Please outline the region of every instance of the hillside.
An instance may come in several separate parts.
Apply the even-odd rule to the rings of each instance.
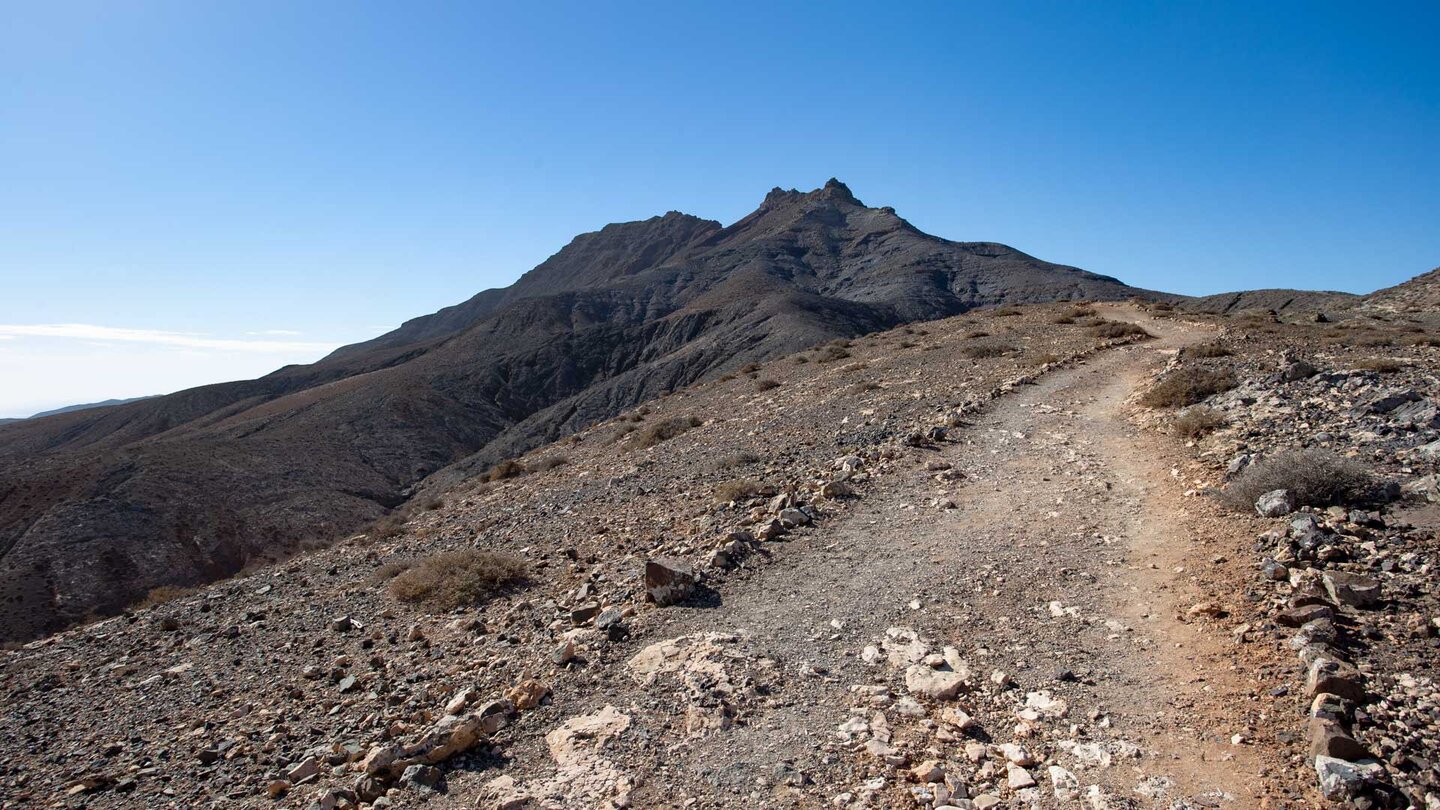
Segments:
[[[288,367],[256,380],[202,387],[156,399],[0,425],[0,638],[25,638],[58,629],[91,613],[115,612],[157,586],[211,581],[310,543],[326,542],[365,526],[405,501],[417,484],[443,468],[442,484],[697,381],[828,341],[995,305],[1076,299],[1115,300],[1139,293],[1114,279],[1042,261],[1006,246],[983,242],[952,242],[920,232],[889,209],[865,207],[841,182],[807,193],[774,189],[755,212],[728,227],[677,212],[584,234],[505,290],[493,290],[308,366]]]
[[[1390,311],[1432,313],[1440,312],[1440,267],[1395,286],[1377,291],[1365,297],[1364,307],[1369,310],[1386,310]]]

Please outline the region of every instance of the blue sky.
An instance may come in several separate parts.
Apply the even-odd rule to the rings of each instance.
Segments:
[[[1440,3],[732,3],[226,2],[0,2],[0,377],[0,415],[254,375],[510,282],[580,232],[677,209],[729,223],[750,211],[772,186],[812,188],[837,175],[870,205],[891,205],[923,230],[953,239],[991,240],[1148,287],[1195,294],[1272,285],[1369,291],[1440,265]]]

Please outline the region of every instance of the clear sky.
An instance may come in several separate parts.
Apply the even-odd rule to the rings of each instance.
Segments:
[[[1193,294],[1269,285],[1371,291],[1440,265],[1440,2],[1293,2],[581,3],[59,0],[0,0],[0,417],[87,400],[162,392],[301,362],[515,278],[581,232],[674,209],[730,222],[749,212],[772,186],[814,188],[836,175],[869,205],[891,205],[923,230],[952,239],[997,241],[1146,287]]]

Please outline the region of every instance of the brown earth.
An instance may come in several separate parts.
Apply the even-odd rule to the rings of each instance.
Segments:
[[[1310,776],[1289,760],[1301,718],[1271,695],[1290,676],[1277,647],[1231,632],[1256,609],[1242,598],[1255,526],[1190,491],[1206,470],[1171,439],[1137,428],[1127,401],[1180,347],[1214,337],[1214,328],[1112,307],[1104,315],[1141,322],[1159,339],[1113,346],[1059,307],[1030,307],[1021,312],[956,318],[854,340],[840,359],[813,351],[661,398],[644,413],[602,424],[520,460],[538,473],[492,483],[466,478],[392,537],[362,537],[134,614],[63,633],[4,655],[0,686],[11,709],[0,723],[0,796],[13,803],[84,807],[306,806],[349,800],[362,758],[378,747],[416,738],[455,693],[471,687],[485,700],[532,678],[549,694],[479,746],[441,760],[439,791],[388,781],[391,806],[492,807],[530,795],[534,807],[916,806],[916,789],[935,801],[942,783],[911,782],[910,770],[932,759],[954,788],[1010,806],[1070,806],[1053,794],[1049,766],[1114,807],[1314,807]],[[385,562],[473,545],[516,553],[532,566],[532,583],[487,605],[437,616],[392,600],[370,578]],[[815,524],[755,545],[734,567],[708,566],[709,553],[736,525],[759,529],[774,513],[766,496],[716,504],[715,487],[739,479],[770,487],[813,513]],[[645,605],[639,564],[657,557],[687,560],[703,571],[699,593],[675,607]],[[906,667],[947,647],[967,674],[955,700],[911,694]],[[627,612],[628,637],[614,640],[569,612],[589,599]],[[859,458],[853,496],[819,497],[838,456]],[[637,441],[651,424],[699,424],[651,447]],[[1039,788],[1008,787],[1007,754],[1021,760]],[[578,657],[558,668],[549,656],[568,637]],[[960,706],[975,722],[963,730],[945,713]],[[322,764],[311,776],[286,776],[313,758]],[[266,786],[284,777],[278,801],[265,797]]]

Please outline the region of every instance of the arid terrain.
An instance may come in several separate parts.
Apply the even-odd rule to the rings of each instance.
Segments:
[[[829,342],[739,367],[489,466],[463,463],[423,484],[403,509],[368,530],[254,572],[195,589],[161,589],[147,605],[1,652],[0,796],[9,807],[926,807],[1263,808],[1440,806],[1440,638],[1437,566],[1440,335],[1425,312],[1350,306],[1344,320],[1237,310],[1227,316],[1183,311],[1160,302],[996,307]]]

